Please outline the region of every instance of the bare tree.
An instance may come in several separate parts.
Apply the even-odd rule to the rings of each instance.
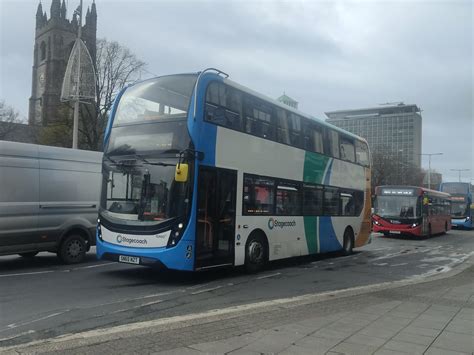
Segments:
[[[0,141],[11,137],[18,128],[18,124],[20,123],[19,117],[19,113],[12,107],[6,104],[4,100],[0,100]]]
[[[82,104],[81,111],[81,120],[80,129],[82,146],[94,150],[101,150],[102,146],[103,136],[108,119],[109,114],[115,98],[121,89],[130,84],[140,80],[146,66],[144,62],[140,60],[127,48],[114,41],[110,42],[105,39],[100,39],[97,41],[96,62],[96,102],[90,105]]]
[[[103,138],[109,115],[115,98],[122,88],[139,80],[143,74],[146,64],[140,60],[127,48],[114,41],[108,41],[104,39],[98,39],[96,51],[96,97],[93,103],[81,103],[79,125],[79,148],[101,151]],[[43,144],[71,147],[72,135],[72,107],[69,103],[60,113],[61,117],[51,126],[42,129],[38,140]]]
[[[372,191],[376,186],[385,185],[403,185],[422,186],[423,175],[423,171],[415,165],[401,160],[400,156],[392,153],[387,149],[381,149],[372,153]]]

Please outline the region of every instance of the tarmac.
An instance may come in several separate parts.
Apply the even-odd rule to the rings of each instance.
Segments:
[[[474,266],[471,258],[460,269],[420,280],[413,279],[402,282],[388,283],[316,295],[308,295],[287,299],[266,301],[195,314],[90,331],[8,348],[0,348],[0,353],[11,354],[168,354],[375,354],[474,354]]]

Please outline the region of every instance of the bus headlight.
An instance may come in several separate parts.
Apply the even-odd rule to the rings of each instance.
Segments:
[[[97,237],[102,241],[103,241],[101,231],[100,219],[98,219],[97,228]]]
[[[373,224],[380,226],[381,224],[376,220],[372,221],[375,223]]]
[[[411,227],[414,228],[418,226],[420,224],[418,223],[413,223]]]
[[[170,235],[167,246],[167,248],[173,247],[177,245],[181,238],[184,232],[183,225],[183,223],[180,223],[172,229]]]
[[[467,218],[466,216],[465,222],[469,222],[471,218],[468,216]]]

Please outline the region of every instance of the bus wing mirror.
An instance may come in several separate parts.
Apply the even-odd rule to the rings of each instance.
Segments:
[[[176,165],[175,174],[175,181],[178,182],[187,182],[188,178],[188,164],[184,163],[181,163]]]

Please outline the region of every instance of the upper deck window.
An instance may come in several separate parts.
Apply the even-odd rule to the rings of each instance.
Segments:
[[[196,79],[196,75],[172,75],[149,80],[133,86],[126,90],[120,100],[117,112],[114,121],[114,126],[131,123],[137,123],[145,121],[150,121],[174,118],[175,117],[185,117],[187,114],[191,95],[192,95]]]

